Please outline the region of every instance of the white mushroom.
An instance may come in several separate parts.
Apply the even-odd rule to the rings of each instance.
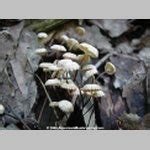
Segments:
[[[64,71],[69,72],[69,71],[72,72],[78,70],[79,70],[80,67],[79,64],[69,59],[63,59],[58,62],[58,67],[62,68]]]
[[[48,70],[51,71],[58,71],[62,69],[63,68],[61,68],[54,64],[53,63],[43,62],[44,63],[40,63],[39,67],[47,70],[48,72]]]
[[[96,84],[88,84],[84,85],[81,89],[81,91],[86,92],[94,91],[98,91],[102,89],[100,85]]]
[[[81,70],[84,71],[88,71],[93,69],[97,69],[94,65],[90,64],[83,66]]]
[[[112,74],[116,73],[116,68],[111,62],[107,62],[105,66],[105,72],[110,75],[114,75]]]
[[[66,52],[67,51],[65,47],[62,45],[55,44],[53,45],[49,48],[53,51],[59,52],[57,51]]]
[[[94,68],[94,69],[89,70],[84,73],[83,78],[82,77],[83,82],[87,81],[88,79],[96,74],[98,74],[98,70]]]
[[[74,50],[78,49],[79,45],[79,43],[76,39],[72,38],[69,38],[67,41],[67,45],[69,49],[69,50],[74,49]]]
[[[79,26],[78,27],[77,26],[75,30],[76,32],[79,36],[83,36],[85,33],[85,29],[83,27]]]
[[[90,62],[91,60],[90,56],[81,54],[82,55],[78,55],[77,58],[78,62],[84,64],[86,64]]]
[[[86,54],[84,55],[88,55],[94,58],[97,58],[99,54],[98,50],[94,47],[91,45],[87,43],[83,43],[79,44],[80,51],[81,50]]]
[[[60,38],[60,40],[63,42],[61,43],[66,43],[68,41],[69,37],[65,35],[61,35]]]
[[[68,52],[64,54],[63,53],[63,58],[66,59],[77,60],[77,55],[73,53],[69,52]]]
[[[39,55],[44,55],[48,53],[47,49],[43,48],[39,48],[35,50],[35,53]]]
[[[101,90],[97,91],[91,92],[85,92],[86,95],[94,97],[101,97],[105,96],[104,92]]]
[[[0,105],[0,115],[3,115],[5,111],[5,107],[1,104]]]
[[[44,39],[48,37],[47,33],[43,32],[39,32],[41,33],[37,33],[39,34],[37,35],[39,39]]]
[[[59,79],[55,78],[56,79],[50,79],[45,82],[45,86],[59,86],[61,82]]]
[[[62,111],[65,113],[72,113],[74,111],[74,107],[72,103],[70,101],[66,100],[62,100],[58,102],[52,102],[50,103],[50,107],[57,107]]]
[[[63,80],[60,85],[60,87],[64,89],[74,91],[78,89],[76,88],[78,88],[72,80],[67,80],[69,81]]]

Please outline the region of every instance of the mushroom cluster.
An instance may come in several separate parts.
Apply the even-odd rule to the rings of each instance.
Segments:
[[[73,38],[71,38],[66,35],[60,35],[59,40],[60,43],[51,45],[49,50],[42,48],[36,50],[35,53],[42,56],[49,54],[47,53],[55,54],[56,58],[55,61],[51,62],[43,62],[39,64],[39,68],[42,68],[44,72],[48,72],[49,74],[48,79],[45,83],[45,86],[55,87],[63,89],[71,95],[69,96],[79,96],[83,97],[90,96],[92,100],[105,96],[105,94],[101,85],[100,86],[98,82],[96,82],[95,75],[100,73],[99,72],[95,66],[91,62],[91,60],[99,57],[99,53],[98,49],[91,45],[91,44],[83,42],[81,43],[77,40]],[[53,108],[57,107],[65,113],[72,113],[74,110],[74,103],[70,100],[62,100],[60,101],[54,101],[50,102],[49,106]],[[115,67],[111,62],[107,62],[104,68],[105,72],[109,75],[113,75],[116,71]],[[81,36],[83,36],[86,32],[84,28],[82,27],[77,27],[76,29],[76,33]],[[47,36],[43,34],[39,34],[38,37],[41,38],[46,38]]]

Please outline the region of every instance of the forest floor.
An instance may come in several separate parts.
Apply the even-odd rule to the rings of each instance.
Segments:
[[[100,129],[127,129],[131,130],[138,129],[150,129],[150,20],[116,20],[101,19],[97,20],[0,20],[0,104],[4,107],[5,111],[0,114],[0,129],[5,130],[14,129],[12,130],[41,129],[57,129],[60,127],[64,129],[70,128],[79,129],[87,128]],[[98,72],[93,75],[92,78],[86,81],[88,83],[96,83],[101,86],[105,96],[96,98],[90,97],[84,97],[80,91],[79,96],[71,95],[71,92],[59,87],[47,87],[43,84],[53,75],[44,71],[39,66],[39,64],[45,62],[49,62],[53,63],[57,59],[63,59],[63,53],[53,53],[51,47],[55,44],[63,45],[68,51],[78,55],[82,54],[77,47],[75,51],[64,42],[60,41],[60,35],[65,35],[70,38],[76,39],[80,43],[85,42],[95,47],[98,51],[98,57],[90,60],[90,64],[93,64],[96,68]],[[56,101],[58,102],[65,99],[72,103],[73,107],[73,112],[67,114],[57,108],[55,109],[49,106],[49,100]],[[114,74],[103,73],[107,62],[112,63],[116,69]],[[38,56],[35,51],[40,48],[45,48],[48,52],[46,55]],[[77,72],[75,83],[80,87],[84,83]],[[38,33],[44,32],[48,35],[43,39],[39,40]],[[83,28],[85,33],[77,30],[79,26]]]

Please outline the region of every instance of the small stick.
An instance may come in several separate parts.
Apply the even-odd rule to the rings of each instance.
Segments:
[[[91,125],[90,124],[91,118],[94,112],[94,108],[93,108],[89,118],[88,125],[87,126]]]
[[[111,56],[115,53],[109,53],[107,54],[95,64],[95,67],[98,68]]]
[[[15,118],[19,120],[28,130],[32,130],[30,128],[24,121],[20,116],[19,118],[19,115],[15,113],[9,104],[7,104],[7,105],[13,114],[15,116],[12,118]],[[12,116],[12,115],[7,113],[6,115],[10,116],[11,118]]]
[[[90,107],[83,115],[84,117],[91,109],[92,107],[93,109],[93,103]]]
[[[47,101],[46,97],[43,104],[43,105],[38,118],[38,123],[40,123],[44,109]]]

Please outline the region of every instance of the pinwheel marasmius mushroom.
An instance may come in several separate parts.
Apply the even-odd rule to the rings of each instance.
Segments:
[[[5,111],[5,107],[1,104],[0,105],[0,115],[3,115]]]
[[[83,73],[84,71],[83,79],[82,77],[83,82],[87,81],[89,78],[94,77],[95,74],[98,74],[98,70],[97,69],[94,65],[88,64],[89,65],[85,65],[82,69]]]
[[[99,54],[98,50],[94,47],[91,45],[87,43],[80,43],[79,45],[79,49],[84,52],[84,56],[83,54],[82,59],[80,58],[81,59],[80,62],[80,63],[84,63],[92,58],[97,58]]]
[[[66,43],[67,43],[67,45],[70,51],[71,50],[73,50],[71,49],[75,50],[79,48],[79,43],[76,39],[72,38],[69,38]]]
[[[35,54],[42,56],[47,54],[48,53],[47,49],[43,48],[39,48],[35,50]]]
[[[72,72],[80,69],[80,65],[77,63],[69,59],[63,59],[58,62],[58,67],[64,68],[62,69],[67,72]]]
[[[116,72],[116,68],[111,62],[107,62],[105,66],[105,73],[109,74],[107,75],[112,75]]]
[[[39,64],[39,68],[46,69],[48,71],[58,71],[63,69],[52,63],[44,62]]]
[[[80,36],[86,35],[85,34],[85,29],[83,27],[79,26],[75,28],[75,32]]]
[[[50,49],[52,50],[51,55],[56,54],[56,58],[58,58],[58,57],[62,55],[60,54],[67,51],[67,50],[63,45],[57,44],[55,44],[51,46]]]
[[[74,61],[76,61],[78,58],[76,54],[70,52],[66,52],[68,53],[63,54],[63,58],[66,59],[70,59]]]
[[[59,79],[55,78],[56,79],[49,79],[45,82],[45,86],[60,86],[61,82]]]
[[[47,33],[43,32],[39,32],[37,36],[38,36],[39,39],[44,39],[48,37]]]
[[[67,42],[69,38],[67,35],[61,35],[60,38],[60,42],[61,40],[62,44],[67,43]]]
[[[94,97],[101,97],[105,95],[102,90],[101,86],[97,84],[88,84],[84,85],[80,90],[83,91],[81,92],[89,96]]]
[[[62,100],[58,102],[52,102],[50,103],[50,107],[57,107],[62,111],[65,113],[72,113],[74,111],[74,107],[72,103],[70,101],[66,100]]]

